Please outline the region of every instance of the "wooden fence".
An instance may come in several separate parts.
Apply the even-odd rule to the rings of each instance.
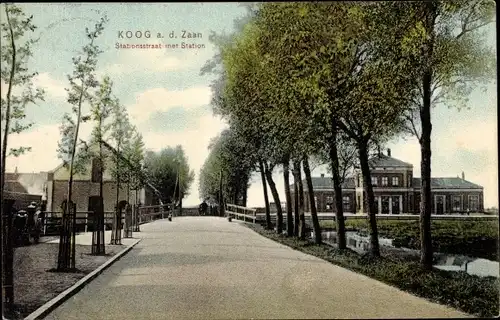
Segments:
[[[247,219],[254,223],[260,223],[265,222],[265,214],[258,208],[250,208],[239,206],[232,204],[226,204],[226,212],[228,218],[234,218],[246,222]],[[497,215],[475,213],[470,215],[445,214],[441,215],[432,215],[430,219],[434,220],[468,221],[499,221],[499,216]],[[395,220],[418,221],[420,216],[417,214],[376,214],[377,220]],[[333,221],[337,218],[333,212],[321,212],[317,214],[320,221],[328,220]],[[348,213],[344,215],[344,219],[347,220],[353,219],[360,220],[367,219],[367,214],[358,214]],[[307,222],[311,222],[311,214],[307,211],[305,214],[305,218]],[[274,224],[276,221],[276,214],[274,211],[271,215],[271,220]],[[283,221],[285,224],[287,217],[285,211],[283,214]]]
[[[165,205],[142,206],[137,208],[137,216],[138,224],[142,224],[153,221],[153,220],[162,219],[166,218],[170,214],[175,217],[177,211],[175,210],[173,204],[163,204]]]
[[[59,227],[61,226],[62,216],[62,212],[45,212],[45,217],[43,227],[43,234],[46,235],[59,234]],[[92,229],[94,223],[93,218],[94,211],[76,212],[76,227],[78,232],[86,232]],[[113,222],[113,211],[108,211],[104,213],[104,219],[105,227],[108,227],[110,229]],[[122,216],[122,220],[125,218]]]
[[[500,216],[496,215],[482,215],[478,214],[470,215],[458,215],[447,214],[443,215],[431,215],[431,220],[443,220],[466,221],[498,221]],[[396,220],[419,221],[419,214],[376,214],[377,220]],[[347,220],[354,219],[358,220],[367,219],[367,214],[344,214],[344,218]],[[335,213],[318,213],[318,218],[320,221],[325,220],[335,220],[336,218]],[[265,213],[257,213],[257,222],[265,221]],[[271,219],[273,222],[276,221],[276,213],[271,213]],[[305,213],[306,221],[310,221],[311,217],[310,213]],[[283,220],[286,221],[286,212],[283,215]]]
[[[240,219],[245,222],[248,218],[250,220],[254,223],[256,223],[257,219],[257,215],[256,213],[257,209],[244,207],[232,204],[226,204],[226,208],[225,212],[226,212],[228,218],[230,219],[234,217],[236,219]]]

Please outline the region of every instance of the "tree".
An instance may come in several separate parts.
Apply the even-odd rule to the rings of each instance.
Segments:
[[[109,151],[105,150],[102,142],[107,136],[110,130],[110,125],[108,122],[113,107],[112,94],[112,88],[113,84],[109,77],[105,75],[100,85],[92,100],[91,109],[91,120],[95,122],[91,137],[90,146],[87,146],[86,151],[88,154],[87,158],[90,158],[92,162],[96,161],[99,169],[98,175],[99,185],[99,196],[100,200],[99,210],[93,214],[94,222],[94,227],[92,241],[92,254],[105,254],[105,246],[104,233],[105,233],[103,193],[103,174],[106,169],[106,165],[109,158]]]
[[[336,124],[332,125],[332,132],[331,139],[327,141],[328,148],[325,148],[322,153],[319,154],[319,160],[324,164],[328,164],[330,172],[332,172],[332,183],[334,188],[335,202],[335,207],[336,219],[335,219],[337,234],[337,243],[339,249],[346,249],[347,244],[346,241],[345,224],[343,214],[343,208],[342,185],[346,180],[349,175],[353,175],[356,164],[356,156],[357,150],[353,141],[339,130]]]
[[[294,184],[295,206],[295,227],[294,232],[301,240],[305,239],[306,235],[306,229],[304,209],[304,193],[302,180],[301,173],[301,163],[300,159],[293,159],[293,168]]]
[[[113,146],[118,153],[113,157],[111,173],[116,183],[116,194],[115,217],[113,220],[113,230],[111,240],[111,244],[120,244],[121,217],[120,198],[120,191],[130,169],[126,165],[123,160],[123,154],[131,137],[132,128],[125,108],[116,97],[112,103],[112,115],[111,132],[110,136]]]
[[[314,123],[304,127],[316,133],[323,146],[328,146],[333,169],[338,168],[338,149],[335,144],[338,128],[356,142],[366,188],[371,234],[371,249],[374,256],[379,254],[373,196],[368,161],[370,147],[376,143],[384,142],[402,130],[401,115],[405,105],[405,98],[413,88],[412,78],[408,74],[408,65],[399,51],[391,48],[390,36],[399,28],[396,24],[376,24],[370,21],[377,6],[373,4],[344,3],[312,4],[296,3],[294,4],[266,4],[259,14],[265,31],[266,47],[271,51],[273,58],[268,66],[276,68],[275,73],[288,75],[288,79],[283,81],[289,88],[293,88],[301,94],[300,99],[306,103],[288,105],[292,107],[301,106],[285,111],[289,114],[299,114],[305,123]],[[337,214],[341,214],[341,188],[337,173],[333,171],[338,210]],[[313,153],[317,153],[321,148],[310,146]]]
[[[0,203],[4,208],[4,198],[6,163],[8,155],[17,156],[30,149],[31,147],[9,148],[8,141],[9,135],[21,132],[31,127],[33,123],[25,123],[23,120],[26,114],[25,109],[27,105],[45,99],[43,90],[33,88],[32,80],[37,73],[30,73],[27,66],[28,59],[32,56],[31,47],[36,41],[31,38],[31,34],[37,28],[32,23],[33,16],[27,17],[19,7],[13,4],[4,4],[6,22],[1,23],[2,36],[1,55],[1,72],[0,81],[7,86],[7,95],[1,97],[0,107],[1,117],[1,155],[0,163],[1,169],[0,176]],[[10,222],[10,218],[4,219],[4,214],[2,213],[0,232],[1,232],[2,254],[2,293],[5,284],[6,304],[7,309],[11,310],[14,302],[12,269],[13,253],[12,248],[6,248],[7,226]]]
[[[223,192],[226,199],[235,204],[245,206],[246,204],[246,198],[250,176],[255,164],[255,160],[251,151],[244,141],[244,137],[240,137],[234,130],[229,129],[223,131],[217,138],[213,140],[209,147],[210,152],[200,172],[200,182],[199,189],[200,195],[204,198],[218,198],[220,171],[222,170],[224,179],[223,184]]]
[[[431,191],[431,136],[432,130],[431,107],[443,104],[460,109],[467,105],[471,91],[478,85],[487,83],[494,78],[495,52],[485,42],[483,28],[495,20],[495,2],[487,0],[476,0],[472,1],[439,1],[420,3],[386,3],[389,8],[386,15],[380,15],[378,19],[392,19],[407,27],[399,45],[405,50],[413,63],[413,75],[419,82],[410,102],[411,108],[407,109],[406,117],[409,131],[416,136],[421,147],[421,197],[420,216],[421,264],[424,269],[431,269],[433,259],[431,233],[431,214],[432,210]],[[405,11],[405,15],[399,14]]]
[[[194,172],[189,167],[187,159],[181,146],[178,146],[174,148],[168,147],[158,152],[146,151],[144,162],[144,170],[151,179],[152,183],[157,186],[161,194],[163,202],[167,203],[171,203],[178,199],[180,199],[189,193],[189,189],[194,179]],[[176,180],[179,175],[179,188],[176,188]]]
[[[67,221],[70,217],[69,211],[74,211],[72,199],[73,177],[75,170],[75,155],[78,147],[79,131],[81,122],[90,119],[87,117],[82,117],[82,108],[85,102],[91,101],[90,89],[97,87],[98,83],[95,78],[95,71],[97,63],[97,58],[101,51],[95,43],[97,38],[102,34],[107,19],[104,15],[91,31],[86,27],[86,34],[89,42],[83,48],[82,54],[73,60],[74,69],[73,74],[68,76],[70,84],[70,89],[68,89],[68,103],[72,105],[72,112],[76,119],[73,119],[67,112],[63,119],[63,124],[61,129],[62,137],[58,150],[59,154],[69,166],[69,174],[67,198],[63,211],[63,216],[59,248],[58,262],[57,271],[75,270],[75,251],[76,213],[72,217],[72,222]]]
[[[138,198],[138,192],[144,185],[144,181],[142,181],[141,175],[144,158],[144,149],[145,145],[143,139],[142,134],[139,133],[135,127],[133,127],[133,134],[132,139],[125,152],[125,157],[129,159],[130,163],[134,166],[134,169],[129,171],[130,189],[135,191],[136,195],[135,196],[136,203]]]

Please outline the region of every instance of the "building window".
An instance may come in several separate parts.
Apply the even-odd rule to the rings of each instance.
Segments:
[[[373,186],[377,186],[378,183],[377,178],[378,177],[371,177],[371,181]]]
[[[469,210],[472,212],[477,212],[478,210],[479,201],[479,197],[477,196],[469,196]]]
[[[332,196],[327,196],[326,199],[326,208],[327,210],[331,210],[333,207],[333,203],[334,201]]]
[[[452,201],[452,210],[455,211],[461,211],[461,196],[453,196]]]
[[[399,178],[397,177],[392,177],[392,186],[398,186],[399,184]]]
[[[350,209],[350,198],[349,196],[345,196],[344,195],[343,200],[344,211],[349,211]]]
[[[318,199],[315,195],[314,200],[314,201],[316,209],[318,209]]]
[[[387,186],[388,184],[388,177],[382,177],[382,186]]]
[[[361,198],[359,194],[357,197],[357,201],[356,205],[358,211],[359,210],[361,209]]]
[[[100,163],[99,159],[95,158],[93,158],[92,161],[92,172],[91,181],[94,182],[100,182],[100,176],[101,172],[100,167]]]

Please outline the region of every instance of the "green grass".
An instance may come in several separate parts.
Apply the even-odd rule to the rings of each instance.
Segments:
[[[432,222],[431,228],[433,241],[433,247],[436,252],[440,252],[454,254],[461,254],[493,260],[498,260],[498,221],[454,221],[438,220]],[[394,239],[394,245],[397,247],[404,247],[420,250],[420,233],[418,221],[387,220],[377,220],[379,235],[388,238]],[[355,230],[365,234],[369,233],[366,219],[346,219],[346,227],[350,230]],[[321,221],[321,228],[335,229],[335,223],[328,221]]]
[[[450,272],[439,270],[425,271],[420,268],[417,262],[408,260],[397,255],[388,253],[379,258],[369,258],[365,255],[360,255],[350,250],[339,250],[325,244],[317,245],[308,240],[304,241],[276,234],[274,231],[264,230],[261,226],[249,224],[248,227],[268,238],[303,252],[323,259],[332,263],[378,280],[431,301],[447,305],[478,317],[492,317],[498,315],[499,301],[499,294],[498,290],[499,280],[492,277],[483,278],[462,272]]]

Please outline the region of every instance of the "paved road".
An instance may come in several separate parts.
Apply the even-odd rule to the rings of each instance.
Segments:
[[[119,319],[201,319],[296,318],[399,318],[442,317],[464,317],[462,313],[408,294],[389,286],[281,245],[261,236],[236,222],[230,223],[225,219],[214,217],[179,217],[170,222],[163,220],[141,226],[140,236],[144,239],[126,255],[46,318],[63,320],[80,319],[84,320]]]

